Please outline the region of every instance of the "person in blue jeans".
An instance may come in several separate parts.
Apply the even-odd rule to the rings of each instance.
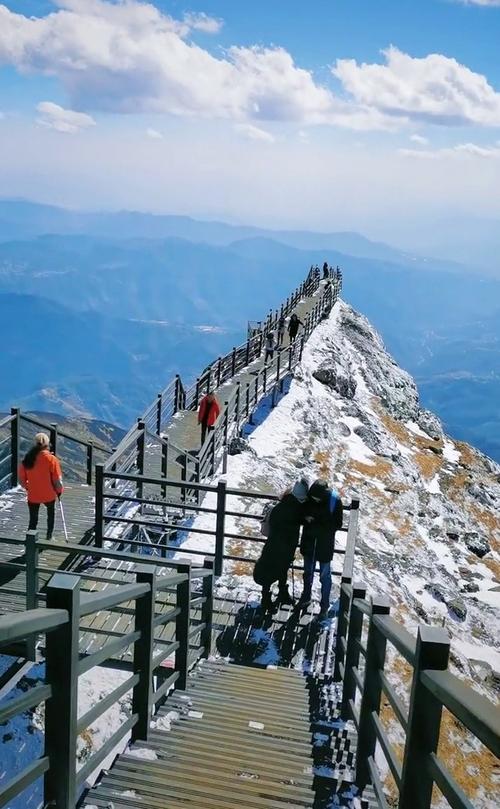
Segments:
[[[335,540],[335,531],[342,527],[343,511],[342,502],[338,494],[331,489],[325,480],[318,479],[311,485],[305,509],[305,523],[302,534],[300,549],[304,559],[304,586],[299,606],[304,608],[310,605],[313,579],[316,565],[319,562],[321,590],[320,620],[326,618],[329,610],[332,580],[331,575],[331,562],[333,557]]]

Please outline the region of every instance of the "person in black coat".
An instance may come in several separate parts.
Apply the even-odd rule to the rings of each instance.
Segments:
[[[261,606],[264,611],[272,609],[271,585],[278,580],[279,590],[277,604],[292,604],[293,600],[288,590],[287,579],[288,570],[294,558],[296,549],[298,545],[301,526],[304,521],[304,509],[307,498],[308,488],[308,483],[305,479],[301,479],[295,483],[291,491],[285,492],[281,499],[272,509],[269,519],[269,534],[262,551],[261,555],[254,568],[254,579],[256,583],[262,586],[262,597]]]
[[[327,617],[330,605],[331,581],[331,563],[334,551],[335,533],[342,526],[343,512],[342,502],[339,496],[330,489],[326,481],[320,479],[311,484],[305,509],[305,521],[300,548],[302,554],[304,558],[304,588],[299,604],[306,607],[310,602],[315,566],[319,561],[320,571],[321,593],[320,619]]]

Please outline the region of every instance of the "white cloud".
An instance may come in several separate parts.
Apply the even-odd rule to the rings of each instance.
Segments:
[[[359,64],[354,60],[338,60],[333,72],[344,87],[342,97],[316,81],[311,72],[298,66],[289,52],[279,47],[231,47],[218,57],[188,39],[193,29],[216,33],[222,23],[202,13],[187,13],[183,20],[175,20],[151,4],[131,0],[115,3],[104,0],[57,0],[58,10],[42,18],[29,18],[0,5],[0,62],[12,65],[22,72],[57,77],[65,89],[73,109],[90,111],[101,110],[117,113],[153,113],[225,119],[258,126],[265,121],[291,122],[300,125],[328,124],[357,130],[398,129],[418,120],[451,125],[469,123],[500,126],[500,95],[489,85],[485,77],[440,54],[415,59],[393,47],[385,51],[386,64]]]
[[[500,159],[500,145],[486,147],[471,143],[463,143],[451,147],[434,150],[414,149],[399,149],[399,154],[406,157],[415,158],[431,159],[433,160],[443,158],[447,159],[452,158],[469,158]]]
[[[234,125],[234,130],[249,140],[255,140],[270,143],[275,143],[275,137],[269,132],[259,127],[257,127],[251,124],[245,124],[243,123]]]
[[[39,115],[37,119],[37,123],[45,127],[67,134],[74,134],[83,129],[86,129],[95,125],[95,121],[90,115],[63,108],[59,105],[49,101],[39,102],[36,108]]]
[[[458,0],[461,4],[466,5],[476,5],[486,7],[491,7],[500,6],[500,0]]]
[[[429,141],[427,138],[418,134],[413,134],[409,137],[411,141],[420,145],[428,145]]]
[[[211,17],[204,13],[199,13],[189,12],[184,15],[184,22],[189,29],[196,30],[206,33],[214,34],[219,32],[224,24],[222,20]]]
[[[382,114],[409,121],[423,121],[436,124],[455,125],[476,124],[488,126],[500,126],[500,93],[496,92],[483,75],[474,72],[454,59],[440,54],[431,54],[423,58],[414,58],[392,46],[384,51],[386,64],[359,64],[353,59],[338,60],[333,72],[357,103],[378,110]]]
[[[147,136],[152,139],[156,139],[158,140],[163,139],[163,137],[162,133],[157,130],[153,128],[148,128],[146,131]]]

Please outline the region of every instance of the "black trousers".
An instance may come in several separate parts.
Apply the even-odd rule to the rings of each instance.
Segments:
[[[54,528],[55,516],[55,500],[43,504],[47,510],[47,537],[49,540],[52,536]],[[41,503],[28,503],[29,513],[29,526],[28,530],[36,530],[38,524],[39,512]]]
[[[201,425],[201,443],[202,447],[204,445],[207,432],[213,431],[215,427],[211,426],[208,426],[206,422],[202,420]]]

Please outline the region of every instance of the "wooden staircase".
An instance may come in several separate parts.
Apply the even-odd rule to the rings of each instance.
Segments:
[[[354,751],[352,734],[336,718],[336,688],[292,669],[242,667],[218,660],[200,665],[189,678],[189,691],[173,693],[155,717],[148,741],[139,743],[117,757],[112,767],[86,796],[85,805],[121,809],[143,806],[159,809],[282,809],[286,806],[318,809],[338,805],[352,805],[352,777],[350,768]],[[364,809],[376,804],[365,798],[356,804]]]

